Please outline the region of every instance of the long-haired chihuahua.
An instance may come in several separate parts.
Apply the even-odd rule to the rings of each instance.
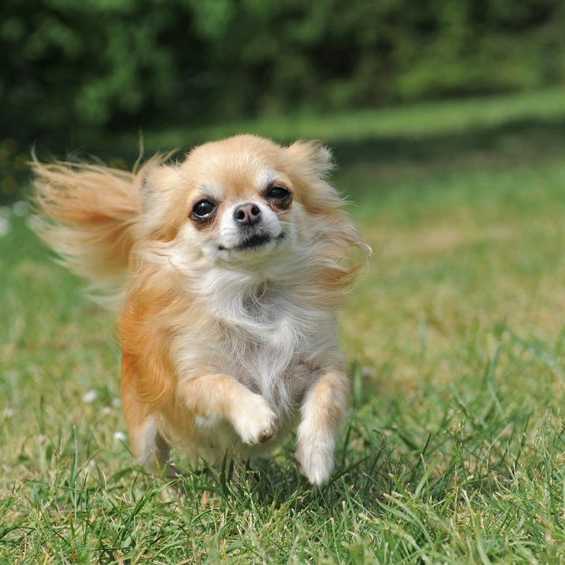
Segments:
[[[226,456],[251,457],[271,449],[297,424],[297,458],[302,471],[313,485],[325,483],[333,470],[335,437],[347,411],[349,385],[342,356],[337,347],[336,312],[359,264],[357,249],[365,250],[337,192],[326,180],[333,163],[329,150],[317,143],[300,141],[286,147],[250,134],[199,145],[177,164],[156,157],[132,173],[96,165],[64,163],[42,164],[35,161],[35,201],[43,219],[38,228],[40,236],[61,256],[68,267],[85,278],[117,306],[119,340],[122,353],[121,391],[132,451],[141,463],[153,471],[166,464],[171,447],[187,450],[191,457],[216,463]]]

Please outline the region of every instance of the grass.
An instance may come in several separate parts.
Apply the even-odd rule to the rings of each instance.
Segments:
[[[5,211],[11,229],[0,240],[0,466],[0,561],[4,563],[119,562],[144,563],[254,562],[375,563],[562,563],[565,559],[565,422],[563,418],[565,363],[565,108],[554,92],[514,97],[432,104],[367,114],[356,136],[347,126],[347,116],[311,119],[298,134],[331,139],[340,167],[334,181],[348,196],[361,233],[375,251],[341,318],[343,348],[351,360],[353,406],[350,424],[341,438],[336,475],[328,486],[313,491],[298,473],[292,458],[292,440],[272,458],[234,469],[193,471],[176,486],[135,467],[121,434],[125,427],[117,404],[119,353],[114,343],[111,318],[81,297],[80,283],[57,265],[29,232],[25,219]],[[277,137],[293,137],[292,125]],[[372,122],[386,115],[386,125]]]

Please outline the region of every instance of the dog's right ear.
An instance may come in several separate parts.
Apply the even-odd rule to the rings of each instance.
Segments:
[[[164,164],[159,157],[155,157],[146,163],[141,169],[138,174],[139,181],[139,193],[142,213],[150,212],[155,214],[155,209],[163,205],[165,200],[167,200],[167,194],[173,191],[174,187],[178,185],[180,178],[178,165]]]
[[[164,164],[160,158],[154,158],[142,167],[137,176],[141,216],[141,225],[144,231],[149,237],[164,240],[171,240],[176,233],[177,223],[179,226],[184,213],[175,198],[179,193],[178,189],[181,179],[178,164]]]

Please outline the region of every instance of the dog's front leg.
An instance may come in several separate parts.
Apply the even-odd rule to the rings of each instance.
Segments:
[[[340,370],[329,370],[316,380],[306,393],[301,409],[301,421],[298,430],[296,457],[303,473],[312,484],[319,485],[327,481],[333,469],[334,461],[335,436],[346,413],[349,394],[349,384],[346,374]]]
[[[252,392],[234,378],[228,375],[218,374],[210,374],[185,380],[180,383],[180,393],[188,409],[198,417],[225,419],[231,424],[243,442],[250,445],[262,443],[270,439],[276,431],[276,416],[262,396]]]

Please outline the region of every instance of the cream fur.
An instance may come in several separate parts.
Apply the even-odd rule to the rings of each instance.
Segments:
[[[121,301],[119,321],[120,344],[123,352],[122,393],[133,451],[143,464],[164,463],[170,446],[187,449],[191,456],[217,462],[227,453],[248,458],[271,448],[299,421],[297,455],[302,471],[314,485],[326,482],[332,470],[335,436],[347,409],[348,386],[336,340],[336,311],[357,267],[350,252],[356,247],[364,250],[335,190],[325,181],[332,164],[329,150],[312,142],[298,142],[287,148],[254,136],[239,136],[197,147],[180,164],[164,165],[156,158],[137,173],[122,173],[100,167],[35,163],[37,204],[45,220],[39,232],[73,270],[86,277],[94,288],[105,289]],[[234,210],[243,203],[255,204],[262,218],[256,227],[242,227],[234,218]],[[194,216],[193,206],[205,198],[217,206],[206,221]],[[272,199],[268,190],[275,184],[288,190],[293,201]],[[261,240],[255,249],[242,248],[253,235]]]

